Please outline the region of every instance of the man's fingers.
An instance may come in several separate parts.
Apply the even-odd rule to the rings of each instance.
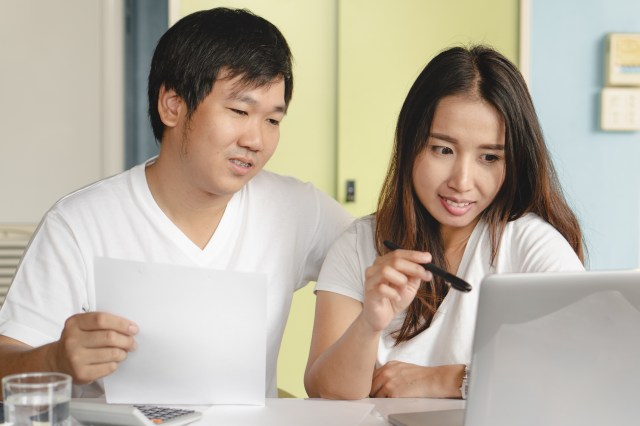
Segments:
[[[115,315],[103,312],[90,312],[72,316],[67,321],[77,326],[80,330],[85,331],[108,330],[113,330],[126,335],[134,335],[138,333],[138,328],[136,324],[129,320]]]
[[[133,351],[136,347],[135,339],[131,335],[122,334],[114,330],[98,330],[96,331],[86,332],[83,346],[89,349],[108,348],[117,348],[128,351]]]
[[[74,378],[74,383],[80,385],[87,384],[111,374],[117,370],[118,363],[114,361],[112,362],[108,362],[97,364],[91,364],[83,365],[71,373]]]
[[[95,349],[83,347],[68,353],[68,371],[73,377],[75,383],[80,384],[88,383],[112,373],[117,369],[119,363],[123,361],[127,358],[128,354],[127,350],[114,347],[104,347]]]
[[[89,354],[87,358],[89,365],[96,365],[115,362],[118,363],[123,361],[128,357],[128,352],[125,350],[113,347],[109,348],[105,348],[90,350]]]

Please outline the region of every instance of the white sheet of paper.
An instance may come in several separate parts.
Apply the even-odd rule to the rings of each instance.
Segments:
[[[140,330],[136,338],[138,346],[113,374],[104,378],[106,400],[110,403],[170,404],[235,404],[264,405],[266,380],[266,322],[267,278],[265,274],[233,272],[190,267],[101,258],[96,258],[94,265],[97,309],[127,318],[135,322]]]

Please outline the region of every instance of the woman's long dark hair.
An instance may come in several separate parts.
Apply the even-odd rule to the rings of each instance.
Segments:
[[[382,244],[385,239],[397,241],[401,246],[431,253],[435,264],[447,265],[439,224],[422,205],[414,190],[412,175],[415,161],[426,146],[436,108],[442,98],[454,95],[466,95],[477,96],[492,105],[504,119],[505,131],[505,157],[506,167],[504,183],[492,203],[481,215],[489,227],[492,250],[491,262],[495,261],[501,237],[507,223],[531,212],[546,220],[560,232],[573,248],[580,260],[584,262],[583,239],[577,218],[567,204],[557,178],[527,86],[518,69],[505,57],[490,47],[478,45],[468,48],[456,47],[443,51],[429,62],[412,86],[401,109],[396,128],[394,150],[378,203],[376,218],[375,240],[378,253],[382,254],[387,251]],[[408,308],[403,325],[393,335],[397,344],[411,339],[429,327],[434,314],[447,293],[449,287],[439,278],[435,278],[429,285],[420,287],[417,296]]]

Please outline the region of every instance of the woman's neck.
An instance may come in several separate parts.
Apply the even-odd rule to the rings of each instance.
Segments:
[[[441,228],[441,235],[444,247],[444,254],[447,264],[447,268],[449,272],[456,274],[460,264],[470,237],[478,221],[477,220],[462,228],[455,228],[449,227]]]

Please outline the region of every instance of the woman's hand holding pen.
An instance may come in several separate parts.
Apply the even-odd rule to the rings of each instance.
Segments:
[[[124,318],[102,312],[89,312],[75,315],[67,319],[59,341],[49,346],[54,353],[50,357],[55,363],[54,370],[70,374],[76,384],[86,384],[113,373],[117,369],[118,363],[126,359],[128,352],[135,350],[136,344],[134,336],[138,331],[137,325]]]
[[[432,274],[421,265],[430,262],[431,258],[430,253],[407,250],[395,250],[377,258],[372,266],[368,267],[365,272],[365,291],[362,317],[372,330],[378,332],[384,330],[394,317],[400,312],[407,308],[415,296],[422,281],[428,281],[432,279]]]

